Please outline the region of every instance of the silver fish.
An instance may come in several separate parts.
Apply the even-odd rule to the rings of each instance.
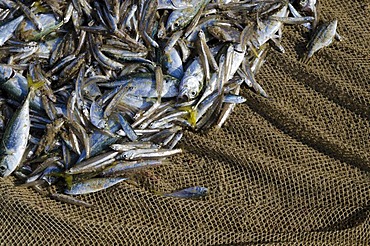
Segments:
[[[256,35],[256,39],[254,41],[253,39],[253,44],[257,47],[259,47],[266,43],[281,27],[282,26],[282,22],[275,20],[267,20],[261,23],[261,27],[257,29]],[[288,7],[287,5],[283,7],[277,13],[272,16],[276,17],[287,17],[289,13],[288,11]]]
[[[64,193],[68,195],[76,195],[87,194],[103,190],[115,185],[123,181],[127,180],[127,178],[93,178],[95,179],[90,179],[83,181],[74,183],[69,187],[64,190]]]
[[[25,152],[28,141],[29,134],[30,128],[30,116],[29,105],[30,97],[32,92],[30,92],[24,102],[21,108],[17,110],[10,121],[9,121],[4,133],[3,138],[0,144],[0,174],[2,177],[9,176],[19,165]]]
[[[5,42],[9,40],[21,22],[23,21],[24,17],[23,15],[22,15],[17,18],[11,21],[0,26],[0,34],[1,32],[0,41],[0,46],[3,46]]]
[[[180,83],[179,92],[177,98],[181,100],[185,99],[186,100],[188,101],[193,99],[198,96],[203,87],[203,85],[205,77],[202,66],[200,62],[199,57],[192,62],[186,70],[182,79]]]
[[[164,196],[169,197],[183,198],[187,199],[192,198],[199,198],[205,196],[209,192],[207,187],[195,186],[195,187],[191,187],[181,190],[175,192],[169,193],[164,194]]]
[[[323,48],[330,45],[335,37],[337,25],[337,20],[333,20],[333,21],[329,23],[325,23],[318,27],[317,30],[310,41],[308,45],[308,50],[307,59],[311,58],[312,57],[314,53]]]

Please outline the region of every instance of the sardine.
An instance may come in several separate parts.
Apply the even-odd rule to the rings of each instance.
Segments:
[[[27,146],[30,128],[30,118],[29,103],[32,92],[29,93],[22,106],[16,111],[11,119],[8,123],[1,141],[0,146],[0,175],[3,177],[8,176],[20,165],[22,158]]]
[[[7,23],[2,24],[0,27],[0,31],[1,35],[0,40],[0,46],[3,46],[5,42],[9,40],[10,39],[20,23],[23,21],[24,17],[23,15],[22,15],[17,18]]]
[[[337,25],[337,20],[333,20],[333,21],[329,23],[325,23],[318,27],[308,45],[308,50],[307,59],[311,58],[312,57],[314,53],[323,48],[330,45],[335,37]]]
[[[175,192],[169,193],[164,194],[164,196],[169,197],[183,198],[187,199],[192,198],[199,198],[207,195],[208,191],[208,188],[199,186],[194,186],[196,187],[191,187],[181,190]]]
[[[90,179],[83,181],[74,183],[69,187],[64,190],[64,193],[68,195],[78,195],[91,193],[106,189],[119,183],[123,181],[127,180],[127,178],[93,178],[95,179]]]
[[[177,96],[178,100],[182,100],[184,99],[188,101],[197,97],[201,90],[202,90],[205,77],[204,74],[199,58],[198,58],[193,61],[185,71],[184,75],[180,83],[179,92]]]

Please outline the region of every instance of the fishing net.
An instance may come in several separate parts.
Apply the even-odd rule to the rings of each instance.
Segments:
[[[82,200],[93,203],[95,207],[87,208],[62,203],[40,195],[29,188],[18,187],[14,177],[0,178],[0,244],[17,244],[36,243],[41,245],[50,244],[117,244],[206,245],[251,243],[291,245],[295,243],[329,245],[368,245],[370,241],[370,178],[369,174],[370,160],[370,29],[370,11],[366,1],[335,1],[321,2],[321,18],[326,20],[338,18],[338,31],[345,39],[341,42],[335,42],[314,56],[309,65],[298,62],[308,38],[307,32],[298,26],[285,26],[283,44],[286,54],[272,52],[257,77],[258,81],[269,94],[271,99],[265,99],[244,88],[241,94],[247,98],[246,103],[237,107],[222,129],[201,133],[187,132],[180,145],[186,152],[171,159],[169,164],[143,171],[136,185],[123,183],[104,191],[82,196]],[[211,194],[200,200],[177,199],[161,196],[152,191],[169,192],[192,186],[204,186],[209,188]]]

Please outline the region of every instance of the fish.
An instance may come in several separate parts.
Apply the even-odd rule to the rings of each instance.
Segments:
[[[205,196],[209,193],[209,189],[205,187],[199,186],[194,186],[196,187],[191,187],[187,188],[177,191],[170,193],[166,193],[162,196],[168,197],[181,198],[186,199],[190,199],[200,198]]]
[[[183,63],[179,53],[175,48],[174,48],[164,52],[162,60],[163,66],[167,71],[167,74],[172,76],[178,79],[180,79],[182,78],[184,74],[183,67]]]
[[[277,31],[281,28],[283,24],[281,21],[275,20],[266,20],[261,23],[261,27],[257,28],[256,34],[256,38],[252,41],[255,47],[260,47],[268,41]],[[276,14],[272,15],[272,17],[287,17],[289,13],[287,4],[279,10]]]
[[[203,6],[207,4],[210,0],[199,0],[201,1],[192,0],[190,7],[185,8],[181,9],[177,9],[172,12],[168,18],[166,26],[166,29],[170,31],[170,32],[174,32],[178,30],[187,26],[196,15],[201,8]]]
[[[200,62],[199,58],[196,58],[189,66],[185,71],[184,75],[180,83],[179,88],[179,92],[177,96],[178,101],[179,100],[184,100],[184,99],[188,101],[193,99],[197,97],[203,87],[205,76],[202,66]]]
[[[0,46],[3,46],[7,40],[8,41],[11,38],[13,34],[16,30],[20,24],[24,19],[24,16],[22,15],[12,20],[7,23],[3,23],[0,27],[0,31],[1,35],[0,40]]]
[[[103,163],[107,165],[111,164],[114,160],[114,159],[118,154],[118,152],[106,152],[108,153],[101,154],[91,158],[85,160],[79,163],[78,163],[69,169],[65,171],[65,173],[70,174],[76,174],[80,173],[89,172],[90,170],[94,170],[93,168]],[[107,163],[105,162],[110,161]]]
[[[72,183],[72,185],[64,190],[64,194],[69,195],[79,195],[92,193],[104,190],[124,181],[128,179],[129,178],[124,178],[121,177],[117,178],[95,178],[86,180],[79,182]]]
[[[123,175],[121,174],[129,171],[141,169],[149,167],[157,166],[162,164],[161,160],[140,160],[135,161],[121,161],[105,169],[100,174],[104,177],[111,177]]]
[[[0,177],[6,177],[13,173],[19,165],[20,165],[27,146],[30,130],[30,108],[29,110],[30,98],[32,93],[30,91],[23,104],[14,114],[8,123],[1,141],[0,144]]]
[[[49,195],[51,199],[53,199],[61,202],[75,205],[80,206],[86,207],[88,208],[93,207],[93,204],[77,199],[74,197],[67,195],[57,193],[53,193]]]
[[[312,57],[314,53],[323,48],[330,45],[335,37],[337,25],[337,20],[334,20],[328,23],[324,23],[316,29],[316,30],[307,46],[308,51],[306,59],[308,59]]]

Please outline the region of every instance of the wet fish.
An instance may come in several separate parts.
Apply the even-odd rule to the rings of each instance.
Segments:
[[[127,180],[127,178],[93,178],[95,179],[90,179],[83,181],[74,183],[69,187],[64,190],[64,193],[68,195],[79,195],[92,193],[106,189],[111,187],[123,181]]]
[[[188,101],[197,97],[203,87],[204,79],[205,79],[205,75],[199,59],[195,59],[189,66],[185,71],[184,75],[180,83],[179,92],[177,96],[178,99],[183,100],[183,99],[188,100]]]
[[[333,20],[333,21],[329,23],[325,23],[318,27],[308,45],[308,50],[307,59],[311,58],[312,57],[314,53],[323,48],[330,45],[335,37],[337,25],[337,20]]]
[[[21,163],[22,158],[27,146],[30,129],[30,116],[29,103],[32,92],[30,92],[24,102],[22,106],[16,111],[11,119],[8,123],[1,141],[0,146],[0,175],[3,177],[9,176]]]
[[[0,27],[0,34],[1,32],[0,41],[0,46],[3,46],[5,42],[9,40],[17,28],[19,24],[23,21],[24,17],[23,15],[22,15],[17,18],[8,22],[9,23],[3,23]]]
[[[209,193],[208,188],[199,186],[194,186],[196,187],[191,187],[180,190],[175,192],[169,193],[164,194],[164,196],[168,197],[183,198],[187,199],[192,198],[199,198],[207,195],[208,191]]]

